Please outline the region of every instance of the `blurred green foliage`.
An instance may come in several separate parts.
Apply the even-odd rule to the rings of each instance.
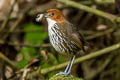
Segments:
[[[48,36],[48,33],[46,31],[45,33],[42,26],[40,26],[30,23],[31,24],[26,24],[24,28],[26,31],[33,31],[31,30],[35,31],[36,29],[37,32],[30,32],[32,33],[28,32],[26,33],[25,36],[27,42],[31,44],[42,44],[44,39]],[[40,32],[38,32],[38,31],[39,31]]]
[[[44,39],[48,36],[48,34],[46,31],[45,33],[42,26],[41,26],[30,23],[26,24],[25,23],[24,30],[28,32],[25,33],[25,36],[24,36],[27,43],[30,44],[34,44],[32,45],[37,44],[43,44]],[[20,51],[19,53],[22,54],[22,59],[19,63],[18,61],[18,67],[21,68],[25,67],[28,63],[29,60],[33,58],[37,58],[38,57],[39,49],[40,48],[30,47],[23,47]],[[33,31],[34,32],[29,32],[29,31]]]

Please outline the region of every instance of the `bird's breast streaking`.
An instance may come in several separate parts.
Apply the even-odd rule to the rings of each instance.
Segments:
[[[69,39],[70,38],[66,36],[64,32],[63,33],[61,29],[60,31],[60,29],[56,22],[52,20],[48,19],[47,20],[49,21],[48,26],[48,30],[50,41],[52,45],[55,49],[57,51],[61,53],[67,53],[71,54],[72,52],[72,54],[78,50],[79,49],[75,43],[74,41],[70,41]]]

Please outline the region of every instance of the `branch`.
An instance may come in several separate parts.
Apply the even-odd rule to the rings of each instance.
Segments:
[[[89,7],[79,3],[69,0],[57,0],[57,1],[67,4],[65,5],[69,5],[76,8],[89,12],[94,14],[105,18],[113,22],[114,21],[117,19],[117,15],[116,17],[115,15],[105,12],[95,9]]]
[[[15,62],[14,62],[9,59],[4,55],[2,55],[4,54],[0,52],[0,59],[4,60],[4,61],[14,68],[16,68],[17,67]]]
[[[49,44],[26,44],[18,43],[8,42],[4,42],[1,40],[0,39],[0,44],[7,44],[13,46],[19,46],[32,47],[38,47],[36,48],[41,47],[42,47],[46,48],[52,46]]]
[[[113,0],[94,0],[95,3],[99,5],[100,5],[113,4],[116,2]],[[80,1],[80,3],[87,5],[93,4],[93,2],[94,1],[90,0],[85,1],[87,0],[83,1]]]
[[[112,32],[116,29],[114,28],[113,28],[106,30],[106,31],[94,33],[95,34],[85,37],[86,40],[90,40],[104,35]]]
[[[120,48],[120,43],[116,43],[118,44],[115,44],[106,48],[100,50],[95,52],[93,52],[89,54],[82,57],[76,59],[74,63],[75,64],[82,62],[86,60],[87,60],[100,56],[104,54],[110,53],[110,52]],[[54,66],[44,69],[38,69],[38,70],[33,72],[29,74],[28,73],[28,77],[31,76],[35,76],[41,74],[47,74],[49,72],[60,69],[66,66],[69,62],[66,62],[61,64],[55,65]]]
[[[84,80],[82,78],[78,78],[68,75],[70,76],[59,75],[55,75],[48,80]]]

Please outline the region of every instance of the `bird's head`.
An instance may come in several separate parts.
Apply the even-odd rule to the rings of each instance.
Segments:
[[[46,11],[45,16],[47,19],[50,19],[58,23],[62,23],[63,22],[67,20],[65,19],[63,14],[62,13],[62,12],[57,9],[50,9]]]

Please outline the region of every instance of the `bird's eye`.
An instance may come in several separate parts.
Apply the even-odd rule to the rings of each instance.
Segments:
[[[51,16],[54,16],[54,13],[52,11]]]

